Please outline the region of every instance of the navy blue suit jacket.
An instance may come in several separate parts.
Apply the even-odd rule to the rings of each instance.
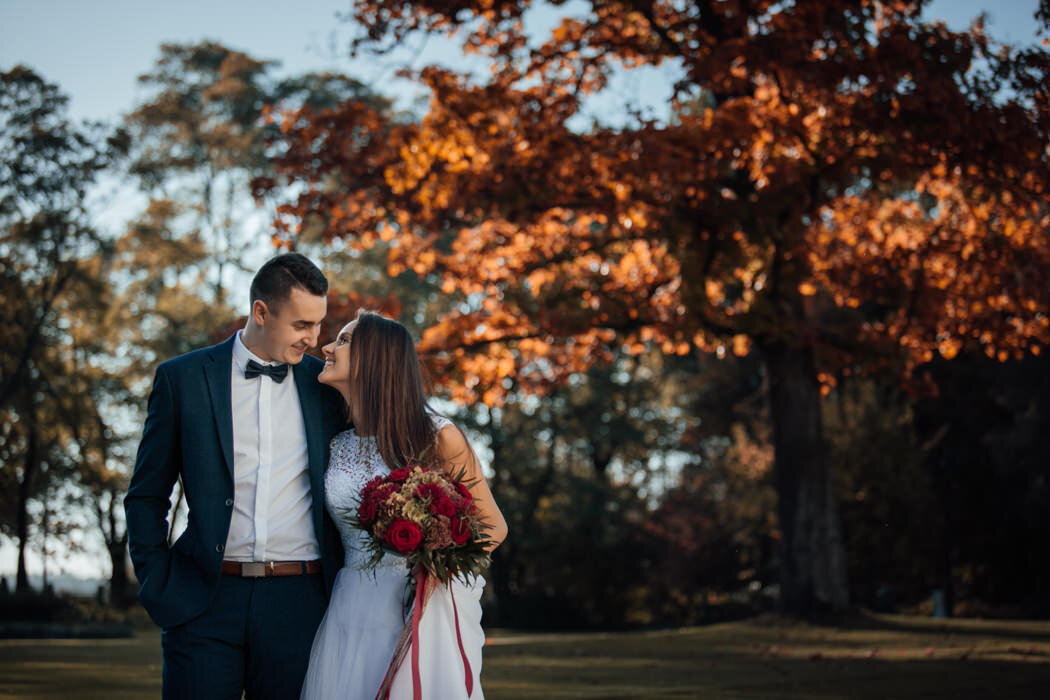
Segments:
[[[192,619],[206,610],[216,589],[232,513],[233,493],[233,436],[231,400],[231,376],[233,336],[222,343],[171,359],[158,366],[148,406],[148,412],[132,478],[124,501],[130,554],[140,586],[139,599],[154,622],[162,627],[176,626]],[[329,441],[343,423],[342,399],[336,391],[316,382],[323,363],[307,355],[289,371],[297,387],[307,436],[314,529],[320,546],[326,588],[330,591],[335,575],[344,562],[339,536],[324,507],[324,472],[329,456]],[[188,525],[184,532],[169,549],[167,516],[174,482],[181,477],[188,508]]]

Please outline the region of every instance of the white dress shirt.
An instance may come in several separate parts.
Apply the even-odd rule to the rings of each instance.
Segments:
[[[246,380],[244,373],[249,359],[266,366],[280,363],[263,361],[249,350],[242,341],[242,331],[238,331],[233,345],[231,380],[233,435],[234,505],[223,558],[238,561],[295,561],[319,559],[319,547],[313,525],[306,432],[292,367],[280,384],[264,374]]]

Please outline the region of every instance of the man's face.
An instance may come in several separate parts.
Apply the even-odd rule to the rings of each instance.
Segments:
[[[257,301],[253,310],[255,321],[262,328],[264,349],[268,356],[263,359],[292,364],[298,364],[309,349],[317,344],[321,323],[327,312],[327,300],[325,296],[316,296],[299,287],[293,287],[288,298],[278,305],[275,313],[262,302]]]

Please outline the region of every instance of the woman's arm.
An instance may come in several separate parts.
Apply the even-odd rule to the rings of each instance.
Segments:
[[[458,474],[462,469],[465,473],[465,481],[474,482],[469,488],[484,522],[487,526],[485,533],[490,541],[487,547],[489,551],[495,549],[506,537],[508,530],[506,522],[495,502],[476,455],[463,434],[454,424],[449,424],[439,431],[437,439],[437,450],[447,472],[452,475]]]

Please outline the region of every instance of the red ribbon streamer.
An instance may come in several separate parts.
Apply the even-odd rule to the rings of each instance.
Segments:
[[[413,611],[412,622],[411,647],[411,657],[413,689],[413,700],[421,700],[422,696],[419,662],[419,627],[423,610],[424,592],[428,579],[427,573],[424,569],[419,575],[416,590],[416,597]]]
[[[413,689],[413,700],[422,700],[422,687],[419,663],[419,629],[424,607],[428,600],[427,585],[431,581],[425,569],[418,572],[410,629],[412,629],[408,640],[410,648]],[[453,609],[458,646],[464,666],[465,682],[468,697],[473,693],[473,673],[463,644],[459,622],[458,610],[452,588],[452,582],[448,581],[448,587]],[[377,700],[387,700],[394,677],[399,669],[404,656],[396,652],[377,695]]]
[[[465,679],[465,685],[468,697],[472,694],[473,686],[472,670],[464,648],[461,636],[459,623],[458,612],[452,589],[451,579],[448,583],[450,597],[452,601],[457,638],[459,648],[464,665]]]

